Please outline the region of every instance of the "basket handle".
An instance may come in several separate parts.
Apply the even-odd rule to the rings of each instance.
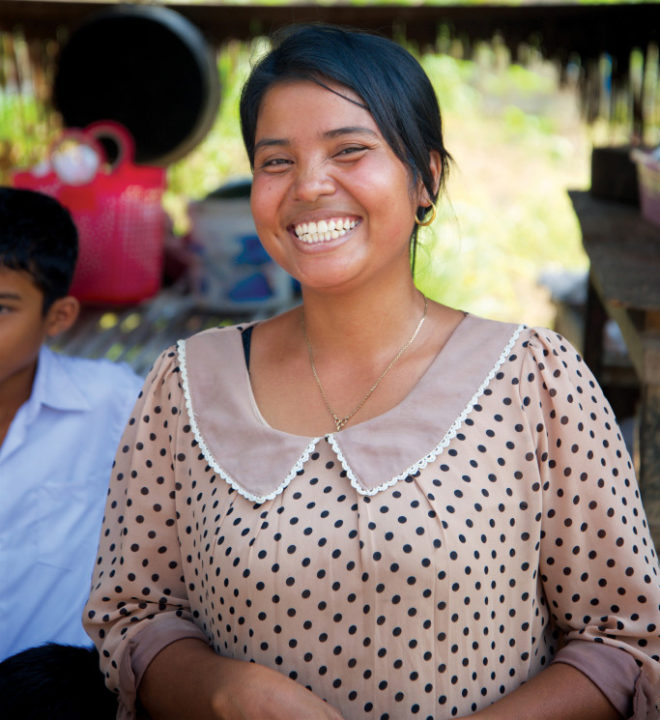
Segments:
[[[108,138],[115,142],[118,149],[118,156],[112,166],[112,171],[117,173],[123,166],[133,164],[135,152],[135,144],[132,136],[125,126],[113,120],[101,120],[90,124],[82,131],[84,135],[89,137],[95,142],[100,145],[99,138]]]

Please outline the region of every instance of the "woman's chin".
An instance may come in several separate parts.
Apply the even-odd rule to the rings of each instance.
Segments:
[[[323,269],[317,268],[313,271],[311,270],[301,271],[297,276],[303,290],[311,290],[327,292],[333,294],[350,291],[358,283],[357,273],[346,268],[327,268]]]

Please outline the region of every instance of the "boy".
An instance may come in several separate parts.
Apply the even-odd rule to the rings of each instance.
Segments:
[[[77,232],[68,212],[50,197],[27,190],[0,188],[0,579],[0,661],[23,650],[49,641],[74,645],[91,645],[81,625],[82,609],[88,593],[112,462],[121,435],[142,382],[129,368],[106,361],[64,357],[48,349],[43,343],[73,326],[79,311],[79,302],[68,294],[77,255]]]

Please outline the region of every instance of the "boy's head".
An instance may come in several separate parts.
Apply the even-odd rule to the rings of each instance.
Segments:
[[[67,294],[71,282],[77,254],[77,232],[68,212],[51,198],[31,191],[0,187],[0,405],[9,397],[20,400],[29,397],[40,348],[44,341],[69,329],[75,322],[79,309],[78,301]]]
[[[72,279],[78,253],[78,234],[69,212],[54,199],[46,195],[28,190],[0,187],[0,266],[9,270],[22,271],[30,275],[35,285],[43,295],[43,314],[45,315],[56,300],[67,295]]]

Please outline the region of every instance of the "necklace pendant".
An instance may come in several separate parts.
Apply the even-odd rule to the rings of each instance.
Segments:
[[[348,416],[340,418],[335,414],[333,412],[332,416],[336,427],[336,431],[339,431],[346,425],[350,418]]]
[[[304,312],[301,317],[303,334],[307,348],[310,364],[313,376],[325,406],[332,418],[337,432],[342,430],[343,428],[356,413],[358,413],[394,365],[406,351],[415,340],[422,326],[427,315],[428,303],[426,296],[423,296],[424,302],[424,308],[422,316],[410,338],[402,345],[396,354],[371,387],[352,411],[346,416],[340,418],[332,409],[327,397],[315,366],[312,346],[306,330]]]

